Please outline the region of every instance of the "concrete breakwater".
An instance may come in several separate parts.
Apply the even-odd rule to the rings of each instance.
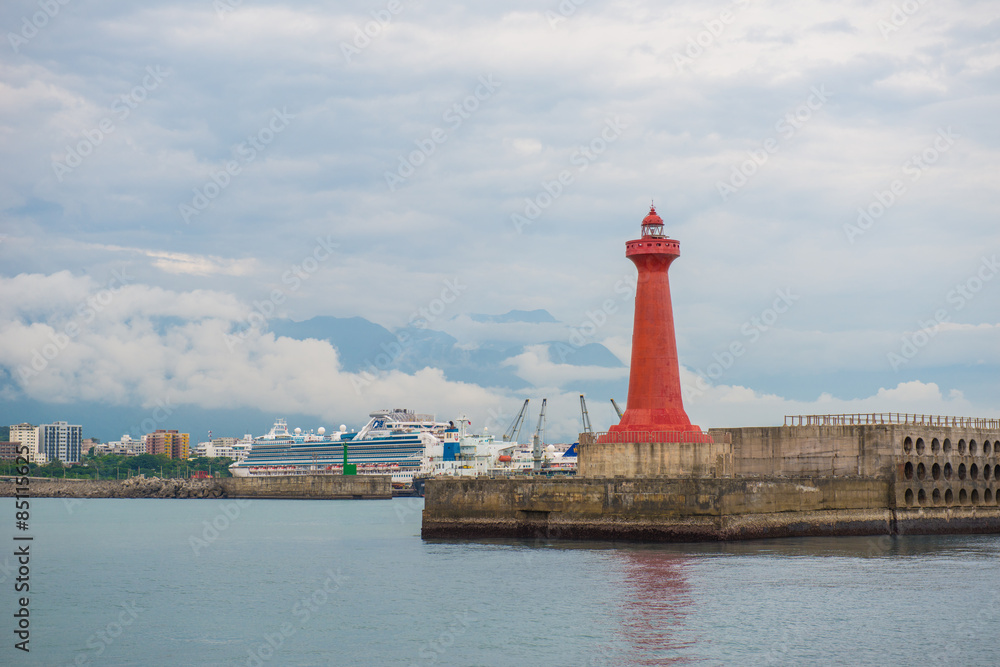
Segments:
[[[1000,506],[977,506],[910,508],[896,506],[897,484],[891,479],[858,477],[830,478],[715,478],[437,479],[427,481],[422,530],[424,538],[485,538],[489,537],[642,541],[701,541],[823,535],[878,535],[948,533],[1000,533]]]
[[[249,498],[272,499],[379,499],[392,497],[391,477],[382,476],[301,475],[252,478],[185,479],[167,479],[134,477],[126,480],[71,480],[40,478],[28,478],[29,497],[98,498]],[[0,482],[0,497],[12,497],[17,494],[14,478],[2,478]]]
[[[711,430],[712,443],[620,442],[603,442],[600,434],[580,434],[578,476],[574,479],[534,479],[428,480],[422,530],[423,537],[509,537],[655,541],[685,541],[821,535],[1000,534],[1000,420],[911,414],[873,414],[788,416],[784,426]]]

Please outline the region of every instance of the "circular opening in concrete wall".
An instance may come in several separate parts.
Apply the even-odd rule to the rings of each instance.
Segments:
[[[979,493],[977,489],[973,489],[971,493],[970,500],[971,504],[976,505],[979,503]]]
[[[921,438],[917,438],[915,445],[916,453],[919,455],[923,455],[925,451],[925,441]]]
[[[947,489],[945,493],[945,504],[950,506],[953,502],[953,493],[951,489]]]
[[[932,478],[935,480],[939,480],[941,477],[941,467],[937,462],[932,467]]]
[[[975,455],[979,453],[975,439],[971,439],[969,443],[969,455]]]
[[[926,475],[926,469],[924,463],[919,463],[916,470],[916,473],[918,480],[923,480]]]
[[[935,488],[932,493],[932,501],[934,505],[941,505],[941,493],[939,489]]]
[[[946,438],[943,443],[943,452],[946,453],[950,453],[952,450],[952,444],[950,440],[951,439]]]
[[[904,475],[907,480],[913,479],[913,466],[912,462],[907,462],[904,467]]]
[[[959,503],[962,505],[966,505],[968,502],[968,496],[967,492],[964,488],[960,490],[959,497]]]
[[[966,442],[964,439],[960,439],[958,445],[958,453],[961,454],[965,454],[966,450]]]
[[[1000,479],[1000,464],[994,466],[994,478],[996,479]]]
[[[926,504],[926,494],[924,490],[920,489],[917,496],[918,505],[922,506]]]
[[[986,489],[984,492],[984,503],[992,503],[993,501],[993,493],[991,489]]]
[[[912,451],[913,443],[912,439],[909,436],[904,439],[903,446],[904,452],[908,453]]]
[[[978,467],[974,462],[969,469],[970,478],[974,480],[978,479],[979,471]]]
[[[983,468],[983,476],[984,480],[989,480],[991,476],[992,470],[992,469],[989,465],[985,465]]]
[[[958,472],[958,480],[966,480],[966,467],[964,463],[959,465]]]
[[[988,455],[991,454],[992,450],[992,446],[989,440],[985,440],[983,446],[983,451],[984,455]]]
[[[905,492],[904,497],[905,504],[912,507],[914,498],[913,490],[908,488]]]
[[[943,469],[943,475],[946,480],[950,480],[952,476],[953,472],[952,467],[950,463],[946,463]]]
[[[938,438],[933,438],[931,444],[931,449],[932,453],[936,453],[940,451],[940,442]]]

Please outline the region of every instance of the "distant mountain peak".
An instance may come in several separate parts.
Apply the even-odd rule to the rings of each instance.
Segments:
[[[491,323],[559,323],[547,310],[542,309],[530,310],[532,311],[518,310],[512,310],[504,314],[499,315],[477,314],[469,314],[470,319],[476,322]]]

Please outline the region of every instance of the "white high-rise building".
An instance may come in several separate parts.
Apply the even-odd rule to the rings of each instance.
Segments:
[[[10,430],[9,441],[14,442],[20,442],[22,446],[28,446],[27,458],[29,462],[38,463],[44,463],[48,460],[40,460],[39,437],[39,428],[28,423],[22,423],[15,425],[10,425]]]
[[[58,421],[51,424],[43,424],[39,426],[39,448],[47,457],[49,461],[59,460],[65,463],[78,463],[80,459],[82,436],[82,425],[70,425],[63,421]]]
[[[113,441],[101,444],[95,446],[94,451],[99,454],[115,454],[119,455],[132,456],[146,453],[144,440],[138,439],[132,439],[130,435],[124,434],[120,441]]]

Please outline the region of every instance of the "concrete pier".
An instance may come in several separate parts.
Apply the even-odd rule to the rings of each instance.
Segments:
[[[825,415],[835,423],[712,431],[714,443],[603,443],[596,437],[580,437],[580,472],[576,478],[428,479],[422,530],[423,537],[472,538],[492,537],[650,541],[701,541],[793,536],[1000,533],[1000,422],[921,416]]]
[[[988,533],[1000,533],[1000,507],[987,505],[943,508],[902,508],[895,506],[896,485],[893,481],[861,478],[657,479],[511,479],[435,479],[427,482],[422,529],[423,538],[527,538],[629,541],[711,541],[803,536]]]
[[[428,480],[422,530],[423,537],[476,537],[551,538],[644,541],[695,541],[824,534],[879,534],[891,532],[892,513],[886,506],[891,496],[888,482],[860,479],[825,480],[641,479],[543,479],[517,478],[513,479]]]
[[[392,499],[391,475],[293,475],[291,476],[259,477],[235,477],[216,480],[227,496],[232,498],[293,499]]]

